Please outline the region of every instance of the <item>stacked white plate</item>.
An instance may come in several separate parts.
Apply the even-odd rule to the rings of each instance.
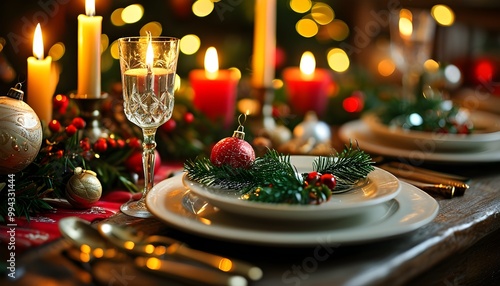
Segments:
[[[181,174],[158,183],[150,192],[146,200],[148,208],[157,218],[181,230],[205,237],[236,242],[267,245],[300,246],[321,244],[357,243],[373,241],[391,237],[412,231],[432,221],[438,212],[438,204],[432,197],[415,187],[399,181],[395,176],[381,169],[377,168],[368,175],[366,181],[346,193],[334,194],[329,201],[319,205],[299,205],[263,203],[244,200],[236,190],[224,190],[205,186],[189,180]],[[312,163],[315,157],[309,156],[291,156],[291,162],[299,172],[312,172]]]
[[[375,115],[368,115],[359,120],[352,121],[345,124],[339,130],[340,139],[345,142],[357,141],[360,147],[367,152],[387,156],[407,159],[417,163],[425,161],[440,162],[457,162],[462,163],[493,162],[500,161],[500,116],[492,113],[477,111],[473,111],[469,114],[475,128],[472,134],[448,134],[408,130],[395,127],[390,127],[381,123]]]

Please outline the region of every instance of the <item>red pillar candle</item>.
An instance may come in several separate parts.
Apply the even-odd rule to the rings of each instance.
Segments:
[[[194,106],[213,121],[222,120],[225,128],[229,128],[234,121],[237,90],[239,79],[237,72],[229,70],[219,70],[217,52],[215,48],[211,47],[207,51],[205,57],[205,70],[200,69],[191,71],[189,75],[190,82],[194,92]]]
[[[319,69],[315,68],[315,59],[311,52],[305,52],[302,56],[300,66],[300,68],[286,68],[283,72],[283,78],[288,99],[293,112],[299,115],[304,115],[309,111],[315,111],[320,117],[325,112],[327,104],[329,91],[331,91],[334,83],[329,72],[325,69]]]

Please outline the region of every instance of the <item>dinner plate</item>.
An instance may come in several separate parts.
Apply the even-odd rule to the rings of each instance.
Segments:
[[[215,206],[225,211],[243,215],[268,219],[274,219],[304,221],[327,219],[335,219],[353,215],[364,211],[368,208],[384,202],[394,198],[400,190],[400,185],[399,181],[395,176],[388,172],[379,168],[375,167],[375,170],[369,173],[366,179],[362,180],[357,186],[345,193],[335,194],[331,196],[330,200],[319,205],[307,205],[275,204],[251,201],[240,199],[240,194],[236,191],[211,187],[191,181],[185,175],[184,182],[186,187]],[[290,156],[290,161],[300,173],[312,171],[312,166],[315,156],[299,156]]]
[[[409,148],[416,148],[426,145],[431,145],[435,151],[446,152],[471,152],[492,149],[497,147],[500,143],[500,116],[492,113],[479,111],[471,111],[470,118],[475,128],[471,134],[449,134],[433,132],[428,132],[404,129],[400,127],[392,126],[388,126],[382,123],[376,115],[371,113],[363,116],[362,120],[369,126],[373,134],[377,136],[378,140],[383,142],[387,145]]]
[[[361,149],[369,153],[408,160],[412,162],[421,162],[425,161],[439,163],[483,163],[500,161],[500,142],[495,149],[470,152],[441,152],[437,150],[433,144],[423,144],[415,148],[410,148],[399,146],[388,145],[387,142],[381,140],[373,133],[368,125],[361,120],[356,120],[346,123],[339,128],[339,138],[344,142],[357,141]]]
[[[160,182],[151,190],[146,199],[147,207],[155,217],[172,226],[184,231],[205,237],[227,241],[262,245],[285,246],[309,246],[321,244],[347,244],[364,243],[388,238],[410,232],[431,222],[437,214],[439,207],[437,201],[427,194],[414,186],[401,182],[401,190],[395,198],[375,206],[368,211],[339,220],[312,221],[307,223],[298,223],[294,221],[282,221],[278,223],[269,220],[236,215],[219,209],[195,197],[191,197],[192,192],[184,188],[182,181],[182,175],[178,175]]]

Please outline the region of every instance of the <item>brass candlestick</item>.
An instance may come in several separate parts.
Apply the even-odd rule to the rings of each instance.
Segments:
[[[76,104],[78,107],[80,112],[80,116],[85,120],[86,124],[85,128],[82,131],[81,138],[89,138],[90,142],[94,142],[100,138],[107,138],[109,135],[109,130],[102,124],[101,109],[102,104],[108,97],[108,93],[103,93],[100,97],[90,98],[86,96],[75,94],[71,94],[70,97]]]

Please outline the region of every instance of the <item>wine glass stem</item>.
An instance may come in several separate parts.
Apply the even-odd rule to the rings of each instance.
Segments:
[[[156,128],[150,128],[148,129],[143,129],[143,145],[142,143],[143,151],[143,156],[142,156],[144,175],[144,187],[143,194],[141,200],[145,200],[146,195],[150,191],[154,184],[154,178],[155,156],[155,151],[156,145],[155,138]]]
[[[414,102],[417,96],[417,88],[420,78],[420,73],[414,69],[410,68],[406,70],[406,71],[403,75],[402,79],[403,93],[403,98],[408,101],[410,102]]]

